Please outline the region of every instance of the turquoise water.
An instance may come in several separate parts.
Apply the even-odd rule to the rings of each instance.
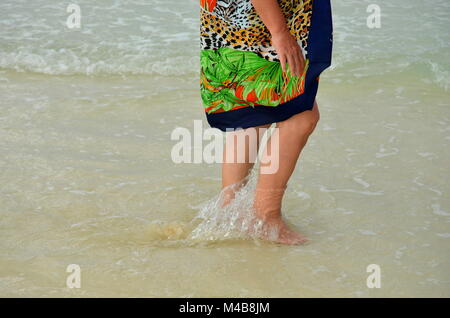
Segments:
[[[198,214],[197,206],[213,199],[220,189],[220,164],[174,164],[171,159],[171,132],[178,126],[193,129],[193,120],[205,120],[198,89],[199,71],[199,1],[78,1],[82,14],[80,30],[66,28],[66,4],[48,0],[16,1],[0,2],[0,228],[0,296],[163,296],[377,297],[450,296],[449,258],[450,214],[448,175],[450,128],[449,95],[449,45],[450,3],[442,0],[381,2],[381,29],[369,29],[366,24],[368,1],[334,1],[334,52],[332,66],[322,75],[319,93],[320,122],[303,152],[285,198],[284,215],[292,225],[312,239],[312,243],[304,246],[282,246],[248,240],[209,238],[208,227],[201,227],[203,240],[191,240],[192,221]],[[81,289],[66,288],[66,266],[77,263],[82,268]],[[383,276],[380,290],[366,287],[367,265],[379,264]]]

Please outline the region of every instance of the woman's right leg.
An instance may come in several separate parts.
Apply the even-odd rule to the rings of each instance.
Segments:
[[[277,229],[279,236],[277,240],[282,243],[291,244],[297,244],[308,240],[304,236],[289,229],[282,219],[281,210],[282,200],[288,181],[294,170],[299,156],[309,137],[314,130],[319,119],[318,104],[314,103],[313,109],[295,115],[287,120],[277,123],[277,128],[270,138],[275,138],[277,153],[276,157],[271,152],[272,142],[269,140],[266,147],[268,148],[263,155],[261,166],[264,162],[268,162],[269,154],[273,164],[273,158],[278,161],[276,165],[279,168],[273,173],[261,173],[261,168],[256,189],[254,206],[256,210],[256,216],[263,221],[267,228]]]

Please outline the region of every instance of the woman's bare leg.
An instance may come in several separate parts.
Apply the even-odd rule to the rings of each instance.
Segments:
[[[224,198],[222,203],[222,207],[229,203],[234,197],[236,191],[245,184],[245,178],[247,177],[253,166],[256,158],[257,152],[255,154],[252,150],[258,150],[260,145],[260,141],[265,130],[261,129],[270,127],[270,124],[226,133],[226,138],[222,168],[222,187]],[[238,138],[242,138],[245,134],[250,135],[252,128],[257,138],[245,138],[245,144],[238,144]],[[238,161],[239,156],[238,152],[242,152],[242,160]]]
[[[315,102],[312,110],[303,112],[295,115],[287,120],[277,123],[277,128],[270,138],[275,138],[278,142],[279,155],[274,157],[278,160],[278,168],[275,173],[267,174],[259,174],[259,178],[256,187],[254,206],[256,211],[257,218],[262,220],[264,225],[268,229],[278,229],[278,237],[276,241],[287,244],[298,244],[307,241],[306,237],[291,230],[282,219],[281,208],[282,204],[282,200],[288,181],[294,170],[299,156],[309,137],[314,130],[319,119],[318,104]],[[264,153],[261,165],[267,161],[266,154],[270,154],[271,142],[267,143],[268,150]]]

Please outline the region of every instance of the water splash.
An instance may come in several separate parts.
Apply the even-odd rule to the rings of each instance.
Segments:
[[[209,200],[198,206],[199,212],[191,221],[193,228],[192,232],[188,235],[188,239],[193,240],[214,240],[237,239],[254,238],[252,239],[264,238],[270,241],[274,241],[278,239],[279,235],[279,230],[277,226],[266,226],[265,222],[256,216],[255,209],[253,206],[257,179],[257,173],[258,169],[254,168],[245,179],[222,189],[219,194]],[[234,192],[234,198],[230,198],[229,192]]]

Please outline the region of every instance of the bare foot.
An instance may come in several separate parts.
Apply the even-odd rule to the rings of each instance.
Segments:
[[[265,240],[272,241],[283,244],[292,245],[302,244],[309,241],[307,237],[291,229],[283,220],[281,216],[264,220],[260,218],[256,218],[248,225],[247,232],[250,236]]]

